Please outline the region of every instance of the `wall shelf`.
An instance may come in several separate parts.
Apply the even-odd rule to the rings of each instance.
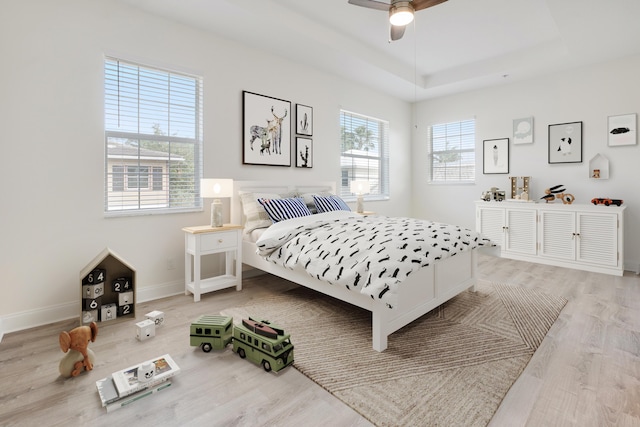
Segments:
[[[602,154],[598,153],[597,155],[592,158],[589,162],[589,177],[592,179],[609,179],[609,160]]]

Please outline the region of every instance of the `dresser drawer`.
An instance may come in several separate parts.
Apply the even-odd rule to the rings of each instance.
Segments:
[[[228,248],[233,249],[237,247],[237,243],[238,235],[236,231],[228,231],[226,232],[221,232],[206,234],[200,236],[200,250],[203,252],[220,250]]]

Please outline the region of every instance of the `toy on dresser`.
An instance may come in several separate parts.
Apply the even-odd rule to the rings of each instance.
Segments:
[[[61,350],[66,354],[60,362],[59,367],[60,374],[64,377],[75,377],[85,370],[92,370],[95,359],[95,354],[88,347],[89,342],[94,342],[98,332],[98,327],[96,322],[91,322],[90,325],[81,326],[73,329],[68,332],[64,331],[59,334],[59,342]]]

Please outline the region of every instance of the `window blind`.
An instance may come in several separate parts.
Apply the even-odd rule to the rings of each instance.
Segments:
[[[106,214],[159,213],[199,210],[202,204],[199,192],[199,184],[202,174],[202,78],[145,66],[113,58],[105,58],[104,68],[105,122],[105,209]]]
[[[471,183],[475,181],[475,119],[432,125],[429,132],[430,146],[429,154],[430,158],[430,181],[436,183]]]
[[[356,198],[350,191],[350,182],[356,180],[365,180],[370,182],[370,192],[364,199],[381,199],[389,197],[389,121],[378,119],[347,111],[341,110],[340,115],[341,139],[341,175],[340,196],[348,200]]]

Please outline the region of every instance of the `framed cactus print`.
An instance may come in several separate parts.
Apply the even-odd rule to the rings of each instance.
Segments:
[[[296,137],[296,159],[295,166],[301,168],[313,168],[313,143],[312,139],[303,137]]]
[[[313,136],[313,111],[312,107],[300,104],[296,104],[296,134],[300,135]]]

